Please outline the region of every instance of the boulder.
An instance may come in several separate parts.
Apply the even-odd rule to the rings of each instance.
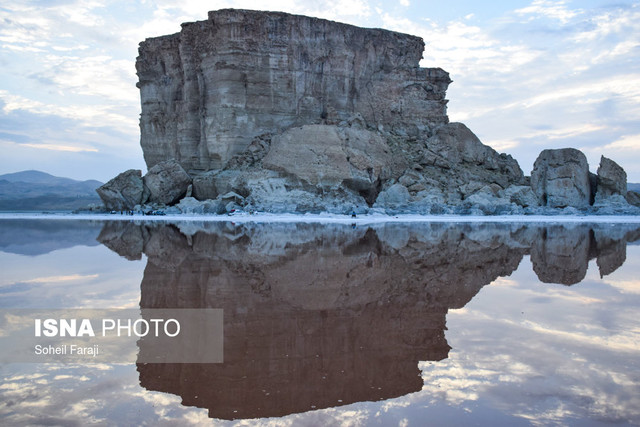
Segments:
[[[169,205],[174,204],[186,194],[189,186],[192,182],[191,178],[178,162],[174,160],[169,160],[161,162],[150,168],[143,179],[144,185],[148,188],[149,194],[148,202],[153,203],[157,203]]]
[[[115,210],[117,211],[134,209],[135,206],[145,202],[143,199],[144,189],[142,176],[140,170],[131,169],[121,173],[100,187],[95,190],[102,200],[105,206],[109,210]]]
[[[381,192],[379,194],[376,200],[374,207],[379,208],[399,208],[405,206],[409,203],[410,195],[408,189],[401,184],[395,184]]]
[[[530,186],[521,186],[515,185],[509,187],[504,191],[505,197],[509,199],[510,202],[522,207],[534,207],[539,206],[539,201],[537,197],[533,191]]]
[[[597,173],[596,203],[603,201],[613,195],[619,195],[626,196],[627,192],[627,175],[623,168],[615,162],[607,157],[601,156],[600,164]]]
[[[197,175],[193,177],[192,185],[193,191],[193,197],[199,200],[215,199],[219,193],[216,186],[216,179],[217,171],[211,171],[206,173]]]
[[[570,207],[585,208],[589,206],[591,190],[589,175],[589,169],[586,157],[581,151],[571,148],[551,149],[543,150],[535,161],[531,177],[531,186],[541,205],[556,208]]]
[[[186,214],[222,214],[226,212],[224,203],[217,200],[211,200],[199,201],[192,197],[184,197],[175,207],[179,209],[181,213]]]
[[[394,160],[391,155],[391,151],[385,140],[377,133],[367,130],[324,125],[307,125],[301,127],[289,129],[281,135],[275,136],[272,141],[270,150],[262,161],[263,167],[283,174],[303,188],[312,188],[322,192],[337,190],[339,187],[343,186],[363,196],[371,205],[378,194],[381,182],[389,178]]]

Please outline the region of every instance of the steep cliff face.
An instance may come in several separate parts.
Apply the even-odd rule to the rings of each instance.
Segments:
[[[422,38],[379,29],[366,29],[325,20],[282,13],[227,9],[210,12],[206,21],[183,24],[181,32],[170,36],[148,39],[141,43],[136,65],[142,102],[141,143],[147,165],[151,167],[163,160],[176,159],[189,172],[220,169],[235,155],[244,151],[256,136],[267,133],[279,133],[293,126],[323,123],[339,123],[359,112],[369,126],[416,136],[429,132],[433,127],[447,122],[445,92],[450,82],[448,73],[438,68],[420,68],[418,64],[424,48]]]

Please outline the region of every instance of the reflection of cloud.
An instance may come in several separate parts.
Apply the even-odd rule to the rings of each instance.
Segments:
[[[606,278],[606,283],[612,286],[624,293],[640,294],[640,281],[636,280],[626,280]]]
[[[36,364],[19,365],[14,364],[3,367],[4,374],[0,379],[0,417],[5,425],[39,425],[43,424],[60,425],[85,425],[89,423],[99,423],[140,425],[146,422],[156,425],[199,425],[209,420],[205,410],[182,407],[177,397],[160,393],[152,393],[140,389],[136,370],[134,365],[58,365]],[[27,375],[9,373],[24,370],[37,370],[37,373]]]
[[[611,336],[609,331],[604,330],[600,327],[592,325],[580,325],[586,332],[582,333],[575,331],[564,331],[548,327],[541,324],[527,321],[523,325],[528,331],[548,335],[552,338],[567,344],[583,346],[591,346],[618,352],[632,352],[637,353],[640,349],[640,339],[638,330],[626,331]]]
[[[606,423],[625,422],[640,418],[640,385],[634,379],[637,372],[636,361],[640,356],[640,334],[635,315],[639,301],[636,297],[622,297],[610,285],[610,280],[591,279],[573,288],[539,284],[530,271],[521,268],[509,278],[516,286],[487,286],[462,310],[451,310],[447,317],[447,340],[453,348],[448,359],[438,363],[421,362],[420,366],[425,383],[424,392],[460,407],[466,407],[472,402],[475,407],[495,407],[506,413],[530,421],[533,425],[562,424],[571,419],[599,419]]]

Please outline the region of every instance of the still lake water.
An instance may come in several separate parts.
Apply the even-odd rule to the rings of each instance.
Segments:
[[[0,425],[84,425],[91,422],[106,425],[438,425],[640,425],[640,224],[513,224],[393,223],[355,226],[335,224],[165,223],[0,219],[0,309],[25,308],[222,308],[224,312],[224,364],[57,364],[11,363],[0,365]]]

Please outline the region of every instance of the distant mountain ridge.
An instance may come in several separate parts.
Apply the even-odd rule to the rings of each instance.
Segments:
[[[28,170],[19,172],[0,175],[0,210],[8,211],[27,210],[71,210],[83,207],[93,203],[102,203],[95,190],[103,183],[96,180],[79,181],[63,177],[59,177],[43,172],[35,170]]]

